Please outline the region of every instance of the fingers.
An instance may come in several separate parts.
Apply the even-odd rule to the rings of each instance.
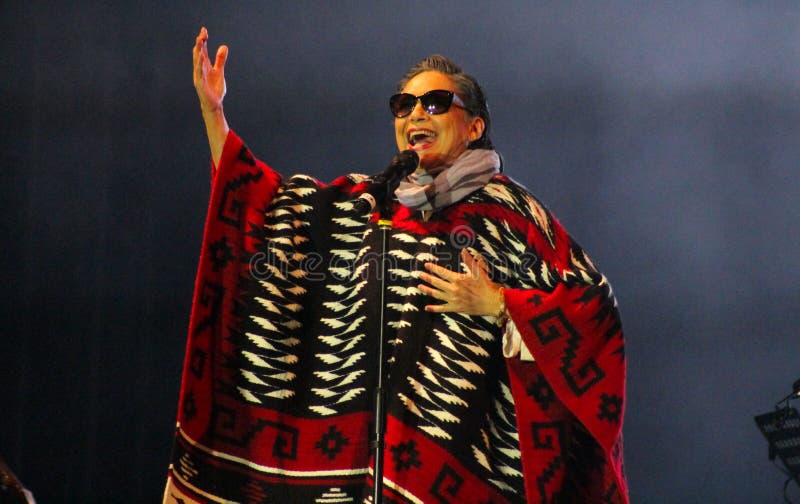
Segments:
[[[425,267],[431,272],[439,277],[452,282],[456,280],[462,276],[462,274],[448,269],[438,265],[434,263],[425,263]]]
[[[211,66],[210,59],[208,55],[208,33],[206,28],[202,27],[196,38],[195,44],[193,48],[193,58],[195,79],[201,78],[206,67],[206,65]],[[224,67],[226,63],[228,55],[228,46],[222,44],[217,51],[213,67],[217,70],[224,71]]]
[[[473,278],[486,277],[488,273],[488,267],[483,257],[480,253],[476,252],[474,256],[465,248],[461,251],[462,261],[465,265]]]
[[[448,293],[443,290],[439,288],[434,288],[428,285],[422,284],[418,284],[417,288],[422,292],[427,295],[440,300],[445,300],[448,295]]]
[[[439,313],[443,313],[455,311],[449,304],[442,304],[438,305],[426,305],[425,310],[429,312]]]
[[[461,253],[461,259],[467,272],[462,273],[439,266],[434,263],[428,263],[424,265],[427,272],[419,272],[419,279],[428,284],[420,284],[416,287],[423,293],[443,303],[425,306],[426,311],[438,313],[453,312],[460,312],[472,315],[488,315],[497,313],[495,293],[499,287],[490,280],[488,266],[481,254],[476,252],[474,256],[464,248]]]
[[[452,286],[452,282],[439,277],[423,272],[419,272],[420,279],[435,287],[441,291],[451,290]],[[448,269],[443,271],[449,271]]]
[[[193,49],[193,66],[194,74],[193,76],[196,83],[202,80],[203,74],[203,68],[208,60],[207,45],[208,34],[206,28],[202,27],[196,39]]]
[[[444,302],[443,304],[433,305],[425,305],[424,310],[431,312],[437,312],[441,313],[455,311],[452,303],[447,299],[448,295],[444,292],[423,284],[419,284],[418,289],[425,294],[433,298]]]
[[[480,263],[468,252],[465,247],[461,252],[462,262],[466,265],[467,269],[472,277],[474,278],[478,277],[480,269]],[[477,256],[480,257],[480,255]]]
[[[426,311],[441,313],[456,311],[479,315],[487,313],[484,305],[487,295],[487,287],[490,283],[488,275],[488,267],[481,254],[476,252],[474,256],[466,249],[461,250],[461,260],[465,268],[465,273],[451,270],[433,263],[425,263],[424,267],[428,272],[419,272],[419,279],[427,284],[420,284],[416,287],[423,293],[444,303],[424,306]]]
[[[215,59],[214,68],[221,71],[224,71],[224,67],[227,59],[228,53],[228,47],[225,45],[223,45],[218,48]]]
[[[196,38],[195,45],[193,51],[196,55],[202,54],[206,47],[208,36],[207,30],[203,27],[199,33]]]

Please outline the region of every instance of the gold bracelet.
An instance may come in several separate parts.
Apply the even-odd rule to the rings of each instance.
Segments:
[[[501,297],[501,301],[500,308],[496,316],[497,324],[500,328],[504,326],[508,319],[508,314],[506,308],[504,292],[504,287],[501,286],[499,289],[499,293]]]

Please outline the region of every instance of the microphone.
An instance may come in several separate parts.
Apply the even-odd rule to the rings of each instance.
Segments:
[[[389,196],[399,183],[401,179],[416,169],[419,162],[419,157],[417,153],[411,150],[406,150],[395,155],[390,165],[381,173],[372,177],[366,190],[352,203],[355,210],[362,214],[373,210],[379,202],[383,203]]]

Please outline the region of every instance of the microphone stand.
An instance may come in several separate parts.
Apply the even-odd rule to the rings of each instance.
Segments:
[[[384,390],[384,344],[386,281],[387,234],[392,228],[391,212],[389,210],[388,194],[393,194],[393,189],[391,189],[379,206],[378,219],[378,226],[381,231],[380,278],[380,310],[378,340],[378,352],[377,381],[375,393],[374,416],[374,438],[373,442],[374,454],[374,475],[373,504],[382,503],[385,423],[386,419],[385,404],[386,398]]]
[[[401,179],[413,171],[419,163],[419,156],[412,150],[405,150],[396,155],[384,172],[374,178],[367,190],[362,194],[354,204],[357,211],[365,210],[367,205],[370,211],[377,206],[378,226],[381,231],[382,246],[380,257],[380,309],[378,339],[378,360],[374,407],[374,438],[372,447],[374,451],[374,481],[373,504],[378,504],[382,502],[385,427],[386,415],[385,409],[386,395],[384,391],[384,344],[386,284],[387,234],[392,227],[391,198]]]

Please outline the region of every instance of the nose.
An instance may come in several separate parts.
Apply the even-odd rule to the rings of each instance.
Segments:
[[[422,104],[421,100],[417,99],[415,103],[414,107],[409,115],[409,119],[413,121],[419,121],[425,119],[428,115],[425,109]]]

